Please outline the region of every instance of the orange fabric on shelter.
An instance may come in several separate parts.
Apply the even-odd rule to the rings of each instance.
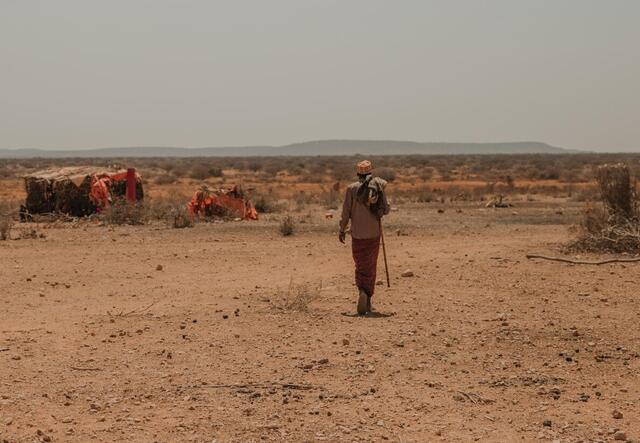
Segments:
[[[107,177],[98,178],[97,176],[92,177],[92,182],[90,194],[90,198],[96,206],[104,208],[108,207],[110,204],[111,198],[109,190],[111,183],[110,179]]]
[[[221,215],[226,213],[230,213],[238,218],[256,220],[258,219],[258,214],[251,202],[240,196],[241,192],[237,186],[228,191],[222,190],[215,193],[211,192],[207,189],[197,190],[188,206],[189,213],[193,216],[200,215]]]
[[[124,171],[111,174],[107,173],[92,176],[91,190],[89,196],[95,205],[101,208],[106,208],[110,206],[112,200],[110,190],[113,182],[120,181],[126,181],[128,172]],[[141,176],[136,172],[136,182],[141,182]]]

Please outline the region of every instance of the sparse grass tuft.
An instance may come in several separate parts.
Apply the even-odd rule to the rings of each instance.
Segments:
[[[21,227],[19,230],[19,239],[31,239],[44,238],[46,237],[44,233],[39,233],[36,228],[30,227]]]
[[[292,216],[291,215],[287,215],[281,220],[279,228],[280,232],[283,236],[290,236],[294,234],[295,230],[295,222]]]
[[[295,284],[291,278],[287,291],[279,297],[282,301],[276,306],[280,309],[289,311],[304,312],[308,311],[310,303],[319,298],[322,287],[322,282],[316,285],[309,283]]]
[[[14,221],[12,206],[9,203],[3,202],[0,205],[0,241],[8,240],[10,237],[11,230],[15,222]]]
[[[9,239],[10,235],[11,229],[14,223],[13,219],[9,216],[4,215],[0,215],[0,241],[4,241]]]
[[[174,209],[173,216],[173,228],[178,229],[186,228],[190,228],[194,226],[194,220],[183,205],[182,207],[178,207]]]

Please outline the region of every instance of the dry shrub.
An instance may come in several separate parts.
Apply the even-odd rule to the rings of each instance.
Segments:
[[[583,218],[581,222],[581,228],[587,233],[596,233],[603,232],[608,223],[608,215],[605,209],[602,205],[592,203],[588,203],[583,212]]]
[[[148,220],[148,212],[142,202],[139,202],[134,204],[130,203],[124,199],[116,199],[109,208],[104,209],[101,214],[103,220],[105,224],[116,225],[142,225]]]
[[[0,165],[0,178],[8,178],[13,177],[14,173],[13,169],[9,165],[1,164]]]
[[[332,164],[330,172],[331,176],[334,180],[341,181],[354,181],[356,178],[356,174],[355,163],[354,165],[351,160],[347,163],[337,163]]]
[[[571,196],[571,201],[580,202],[587,202],[594,201],[598,199],[600,195],[597,186],[587,186],[580,189]]]
[[[165,197],[148,199],[137,205],[137,208],[127,208],[126,202],[119,202],[119,205],[115,206],[115,211],[112,209],[108,216],[114,216],[119,223],[112,224],[141,224],[153,221],[159,221],[167,223],[168,226],[175,228],[185,228],[194,226],[194,220],[188,212],[186,202],[190,199],[185,195],[174,191]]]
[[[203,180],[209,177],[209,169],[206,165],[200,164],[196,164],[190,172],[189,175],[190,178],[198,180]]]
[[[7,215],[2,214],[0,217],[0,241],[8,240],[10,237],[10,233],[14,222],[12,217]]]
[[[171,220],[178,209],[186,208],[186,204],[190,199],[190,197],[179,192],[173,191],[166,196],[146,199],[144,205],[147,217],[150,220]]]
[[[172,174],[163,174],[159,175],[155,178],[154,183],[160,185],[166,185],[175,183],[178,180],[177,177]]]
[[[224,176],[224,173],[222,169],[218,167],[210,167],[208,171],[209,176],[219,178]]]
[[[280,232],[283,236],[290,236],[294,234],[295,230],[295,223],[294,219],[291,215],[287,215],[281,220],[279,228]]]
[[[433,177],[434,173],[434,169],[431,167],[425,167],[420,171],[419,176],[423,181],[430,181]]]
[[[340,192],[334,188],[332,188],[328,191],[323,191],[320,195],[319,199],[323,206],[327,209],[334,209],[334,210],[338,209],[342,197]]]
[[[306,206],[315,202],[316,198],[314,194],[303,191],[298,191],[293,198],[295,205],[297,211],[302,211]]]
[[[636,209],[636,205],[635,184],[632,179],[629,168],[626,164],[619,163],[612,165],[604,165],[596,169],[596,180],[599,187],[602,200],[606,207],[610,216],[628,219],[632,219],[637,216]]]
[[[185,206],[176,207],[173,212],[173,228],[178,229],[186,228],[190,228],[194,226],[194,220],[189,213]]]
[[[387,167],[383,167],[376,169],[375,174],[375,175],[387,181],[388,182],[392,182],[396,179],[397,175],[394,169]]]
[[[287,292],[281,297],[282,301],[277,307],[284,310],[303,312],[308,311],[309,305],[310,303],[319,298],[322,287],[322,282],[316,285],[310,283],[294,284],[293,279],[291,279]]]
[[[588,205],[584,212],[583,220],[580,225],[578,238],[569,244],[570,249],[581,251],[623,253],[640,253],[640,219],[638,212],[634,181],[631,176],[628,166],[623,164],[601,165],[596,171],[596,179],[602,201],[602,206]]]
[[[31,227],[21,227],[19,230],[19,234],[18,238],[21,239],[31,239],[44,238],[47,236],[43,233],[39,233],[35,228]]]
[[[8,202],[0,202],[0,241],[8,240],[10,237],[11,230],[14,224],[14,210],[13,205]]]
[[[585,210],[583,221],[579,227],[579,233],[577,239],[568,244],[570,250],[589,252],[632,253],[640,253],[640,225],[637,219],[633,220],[629,219],[618,219],[615,224],[611,224],[611,219],[603,208],[592,207]]]
[[[276,213],[280,212],[284,209],[284,205],[275,198],[270,194],[256,194],[252,200],[255,208],[259,213]]]
[[[415,198],[417,202],[424,203],[429,203],[435,200],[436,198],[433,193],[431,189],[426,187],[419,187],[415,192]]]

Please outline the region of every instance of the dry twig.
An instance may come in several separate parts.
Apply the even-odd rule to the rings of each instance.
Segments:
[[[457,392],[465,397],[471,402],[474,404],[487,404],[495,402],[493,401],[495,400],[487,399],[475,393],[471,392],[472,393],[468,393],[461,391],[455,391]]]
[[[619,262],[623,263],[640,262],[640,258],[620,258],[608,259],[600,261],[591,261],[575,260],[567,259],[559,257],[553,257],[535,254],[527,254],[526,257],[528,259],[541,259],[545,260],[563,262],[572,264],[595,265],[599,265],[611,263],[615,263]]]
[[[192,385],[187,386],[193,388],[208,388],[212,389],[229,388],[236,388],[240,389],[247,388],[273,388],[278,387],[288,389],[302,390],[323,389],[317,386],[306,384],[282,383],[272,382],[267,383],[256,383],[234,384],[220,384],[210,385],[206,384]]]
[[[139,314],[145,312],[157,303],[157,301],[155,301],[151,303],[151,304],[144,308],[140,309],[135,309],[125,313],[125,312],[121,311],[120,313],[114,315],[109,311],[106,312],[111,316],[122,317],[126,317],[130,315]]]

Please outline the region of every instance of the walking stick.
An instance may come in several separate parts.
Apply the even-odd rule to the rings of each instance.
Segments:
[[[386,274],[387,283],[387,287],[390,288],[390,282],[388,266],[387,259],[385,243],[384,239],[384,235],[382,225],[381,218],[379,219],[379,223],[381,238],[381,242],[382,244],[384,261]]]

